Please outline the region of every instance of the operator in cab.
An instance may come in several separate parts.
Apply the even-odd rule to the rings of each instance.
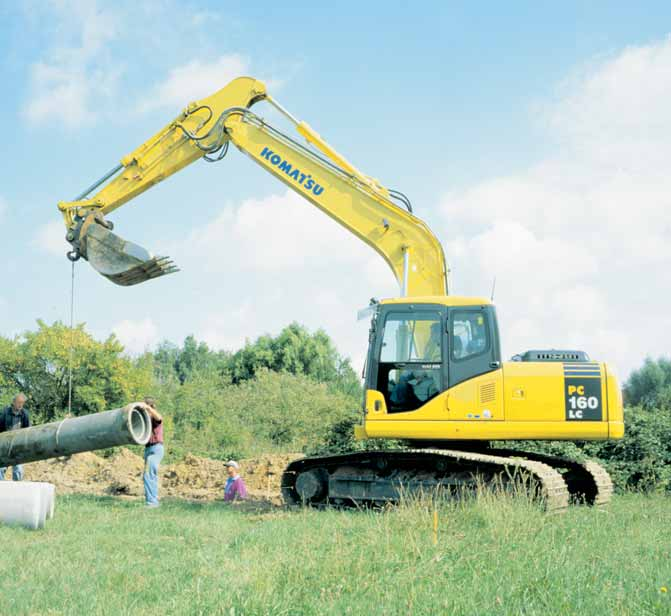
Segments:
[[[404,409],[415,409],[439,393],[438,389],[431,373],[425,370],[414,369],[402,372],[391,393],[390,398],[393,404]],[[422,360],[428,363],[438,363],[442,362],[441,345],[441,325],[439,321],[431,325],[429,338],[425,346]]]

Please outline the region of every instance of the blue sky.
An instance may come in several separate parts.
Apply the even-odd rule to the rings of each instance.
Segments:
[[[67,320],[70,271],[55,202],[72,198],[172,118],[190,101],[208,95],[242,72],[267,81],[278,101],[309,123],[365,172],[406,193],[446,246],[457,293],[488,294],[495,275],[505,354],[546,346],[574,346],[615,364],[624,376],[648,355],[668,354],[671,324],[667,311],[670,279],[668,160],[671,153],[671,121],[667,110],[671,84],[670,6],[666,3],[560,3],[344,2],[322,6],[312,3],[44,1],[0,4],[0,70],[5,86],[0,106],[4,118],[0,194],[0,226],[4,232],[5,256],[0,265],[0,334],[12,335],[34,326],[36,318]],[[234,151],[216,166],[198,162],[112,215],[120,234],[158,252],[168,252],[182,267],[182,273],[130,289],[115,288],[82,263],[77,266],[76,316],[100,337],[115,331],[132,353],[194,333],[215,347],[233,348],[264,332],[276,332],[293,319],[326,330],[358,366],[365,351],[367,324],[355,322],[355,311],[371,298],[397,294],[394,280],[378,257]]]

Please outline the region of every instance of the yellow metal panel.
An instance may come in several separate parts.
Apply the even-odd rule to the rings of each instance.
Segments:
[[[447,395],[448,419],[452,421],[459,420],[500,421],[504,420],[503,387],[503,371],[501,369],[475,377],[457,385],[448,390]]]
[[[369,438],[365,428],[365,425],[355,425],[354,428],[354,436],[355,440],[363,440]]]
[[[506,362],[501,369],[473,378],[443,392],[415,411],[387,414],[382,393],[367,390],[367,414],[364,426],[358,429],[359,437],[443,440],[525,440],[601,440],[621,438],[624,430],[621,393],[617,379],[603,364],[596,364],[602,376],[592,377],[602,385],[602,421],[567,420],[567,404],[566,381],[564,364],[560,362]],[[484,410],[490,410],[490,417],[484,416]]]
[[[506,421],[565,421],[565,409],[563,364],[559,362],[505,362],[503,366],[505,411]]]
[[[421,421],[399,420],[394,416],[384,421],[367,417],[364,430],[369,438],[394,438],[424,440],[514,440],[520,439],[539,440],[606,440],[609,435],[609,422],[538,422],[527,421],[523,422],[497,421],[445,421],[425,420]]]
[[[378,415],[383,415],[387,413],[386,402],[382,393],[378,391],[370,389],[366,391],[366,411],[374,417]]]
[[[609,431],[609,438],[614,439],[621,439],[624,435],[623,399],[622,393],[617,376],[611,367],[608,365],[605,369],[607,374],[607,386],[606,384],[608,407]]]
[[[382,393],[372,390],[367,390],[366,394],[367,406],[367,419],[373,419],[377,421],[422,421],[439,420],[446,421],[448,418],[447,405],[447,392],[442,393],[430,400],[421,407],[413,411],[388,413]],[[375,400],[381,400],[381,410],[376,412],[373,411]]]
[[[384,305],[405,304],[436,304],[448,307],[476,306],[489,305],[492,303],[488,298],[481,297],[434,295],[436,296],[413,296],[410,301],[407,297],[391,298],[382,299],[380,303]]]

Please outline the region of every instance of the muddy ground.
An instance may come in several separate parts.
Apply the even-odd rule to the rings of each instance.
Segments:
[[[25,467],[25,480],[50,482],[56,485],[59,494],[71,493],[139,497],[143,495],[142,475],[144,466],[142,457],[125,448],[120,448],[110,457],[102,457],[90,452],[28,464]],[[224,462],[189,455],[180,463],[160,466],[160,495],[200,501],[209,501],[223,499],[224,486],[227,478]],[[280,484],[282,471],[289,462],[302,456],[298,454],[267,455],[240,461],[242,475],[253,500],[277,504],[281,503]]]

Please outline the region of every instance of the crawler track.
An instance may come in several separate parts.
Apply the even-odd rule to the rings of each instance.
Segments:
[[[571,494],[567,483],[559,470],[542,460],[487,453],[443,449],[437,450],[375,451],[303,459],[292,462],[282,476],[282,491],[285,502],[289,504],[307,504],[318,507],[376,505],[398,502],[403,494],[432,493],[438,490],[448,496],[458,497],[465,492],[474,491],[481,484],[508,487],[518,482],[525,486],[548,512],[560,512],[566,509],[571,501]]]
[[[540,462],[549,466],[561,473],[570,493],[570,503],[575,504],[583,504],[599,506],[607,504],[611,500],[613,492],[613,483],[607,471],[601,466],[595,462],[589,461],[580,462],[566,458],[537,453],[532,453],[520,450],[504,449],[490,449],[493,455],[508,457],[515,457]]]

